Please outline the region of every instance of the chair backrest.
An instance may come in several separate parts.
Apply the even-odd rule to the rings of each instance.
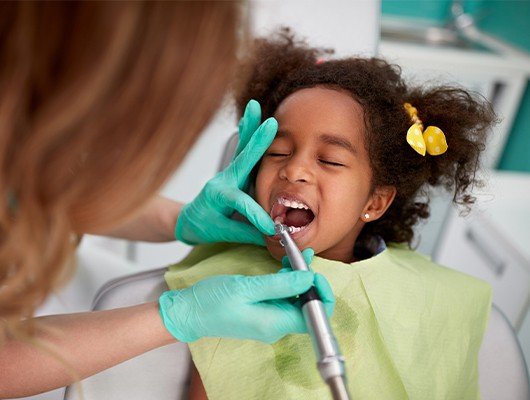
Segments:
[[[95,375],[82,381],[82,389],[85,400],[143,400],[147,399],[168,400],[183,400],[187,398],[191,360],[187,345],[183,343],[176,343],[146,353]],[[93,310],[101,310],[134,305],[155,300],[168,288],[164,280],[164,272],[168,269],[164,268],[139,273],[110,281],[100,289],[93,303]],[[71,400],[80,400],[77,388],[73,385],[67,388],[64,399]]]
[[[109,369],[83,381],[82,386],[86,400],[99,399],[117,400],[126,399],[131,400],[153,398],[160,400],[184,399],[189,381],[190,356],[186,345],[178,343],[152,351]],[[483,400],[497,400],[501,399],[520,400],[530,400],[530,389],[526,366],[516,335],[508,321],[497,307],[493,306],[479,356],[480,389]],[[111,281],[102,287],[95,299],[92,309],[99,310],[126,306],[154,300],[167,288],[164,278],[165,268],[139,273]],[[78,399],[75,388],[68,388],[64,399]]]
[[[530,388],[528,371],[520,345],[515,332],[507,318],[497,306],[493,305],[490,315],[488,326],[485,332],[479,355],[479,384],[483,400],[508,399],[530,399]]]

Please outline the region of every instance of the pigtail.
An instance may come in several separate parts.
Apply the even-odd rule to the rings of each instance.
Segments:
[[[409,96],[410,102],[418,109],[425,126],[433,125],[441,128],[445,134],[449,148],[446,153],[439,156],[426,156],[425,160],[428,184],[435,187],[440,186],[453,193],[453,201],[457,204],[469,209],[476,199],[468,193],[476,186],[480,186],[481,182],[476,175],[480,165],[480,157],[484,150],[487,136],[490,127],[495,120],[495,115],[490,104],[479,96],[455,87],[438,87],[424,90],[418,89],[412,91]]]
[[[263,120],[273,115],[277,102],[273,100],[281,90],[277,90],[285,81],[297,71],[314,68],[320,58],[325,54],[332,53],[332,50],[313,48],[308,47],[304,41],[295,39],[289,28],[282,28],[270,39],[259,38],[254,41],[250,55],[242,60],[238,71],[239,75],[234,84],[234,96],[239,117],[243,114],[247,102],[251,99],[257,100],[262,106]]]
[[[429,187],[442,187],[452,194],[454,203],[462,207],[466,213],[475,201],[475,197],[471,193],[473,189],[483,184],[477,174],[480,167],[480,156],[484,150],[489,131],[496,118],[491,105],[481,97],[456,87],[441,86],[432,88],[415,88],[399,93],[394,97],[395,107],[389,108],[377,116],[372,114],[373,128],[370,143],[375,186],[394,185],[397,189],[397,194],[392,204],[382,218],[364,226],[361,237],[368,238],[375,235],[383,237],[387,241],[411,243],[414,236],[414,226],[420,221],[429,217],[430,213]],[[427,154],[421,157],[406,141],[406,133],[412,123],[403,106],[406,101],[415,107],[424,126],[437,126],[445,133],[448,148],[445,153],[435,156]],[[385,119],[393,121],[393,127],[389,126]]]

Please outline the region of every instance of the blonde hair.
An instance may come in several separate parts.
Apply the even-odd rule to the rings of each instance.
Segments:
[[[220,103],[230,78],[235,58],[239,4],[232,2],[36,2],[4,3],[0,5],[0,212],[0,342],[6,332],[31,331],[31,325],[22,323],[72,269],[70,261],[75,247],[74,233],[106,229],[129,216],[157,191],[179,164]]]

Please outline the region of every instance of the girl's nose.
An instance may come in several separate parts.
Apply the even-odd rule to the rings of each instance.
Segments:
[[[304,183],[308,183],[312,182],[313,178],[313,174],[311,168],[310,170],[309,162],[301,157],[296,157],[296,156],[289,159],[282,167],[279,172],[280,179],[283,179],[293,183],[297,182]]]

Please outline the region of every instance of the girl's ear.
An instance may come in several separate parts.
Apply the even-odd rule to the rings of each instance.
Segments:
[[[361,221],[368,222],[376,220],[383,216],[386,211],[393,201],[397,192],[396,188],[393,186],[382,186],[376,188],[370,198],[365,207],[361,216]]]

